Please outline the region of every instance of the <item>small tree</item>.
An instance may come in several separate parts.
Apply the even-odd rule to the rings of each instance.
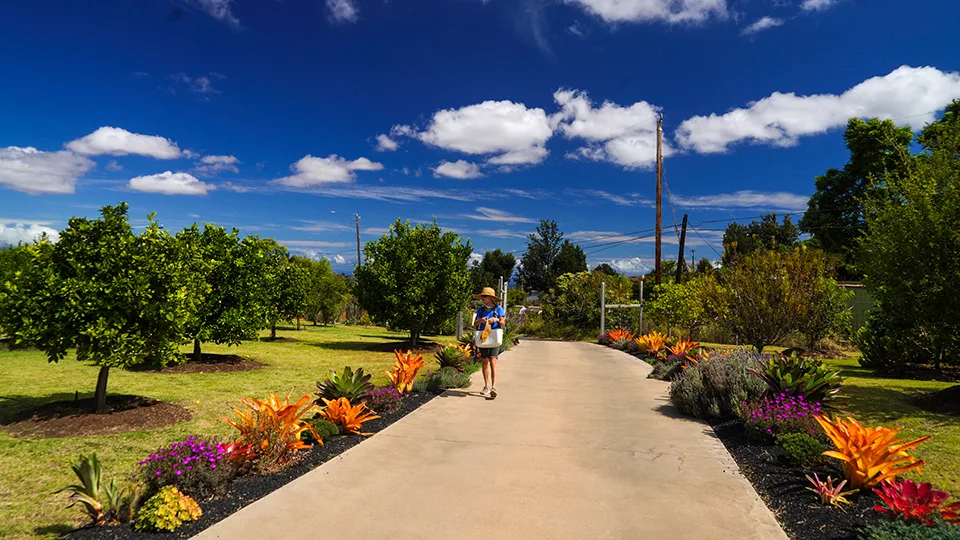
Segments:
[[[771,250],[790,251],[796,246],[799,236],[799,229],[794,225],[790,216],[784,216],[782,223],[778,222],[776,213],[762,216],[761,221],[753,221],[746,226],[739,223],[730,223],[725,231],[723,239],[724,251],[722,258],[724,266],[733,265],[741,258],[757,251],[764,250]]]
[[[182,249],[182,245],[162,229],[151,213],[146,231],[135,236],[128,222],[126,204],[103,207],[101,219],[71,218],[56,245],[44,241],[27,248],[30,258],[27,268],[5,285],[0,295],[0,324],[15,345],[32,345],[44,352],[52,363],[63,359],[71,348],[76,348],[77,359],[100,366],[95,395],[95,413],[106,413],[107,382],[110,368],[125,368],[149,360],[161,365],[179,360],[179,345],[184,341],[186,324],[195,310],[203,280],[188,270],[195,267],[196,253]]]
[[[301,267],[290,263],[285,248],[272,239],[265,239],[254,237],[253,240],[259,253],[258,286],[262,292],[262,304],[265,327],[271,329],[270,339],[276,339],[276,327],[279,322],[302,314],[306,304],[305,273]]]
[[[504,277],[505,281],[509,281],[513,275],[516,264],[516,257],[511,253],[505,253],[499,249],[495,249],[484,253],[482,260],[474,263],[471,269],[472,284],[474,291],[479,292],[483,287],[496,286],[500,277]]]
[[[847,307],[854,294],[838,286],[836,280],[825,278],[818,282],[812,291],[812,296],[806,310],[806,314],[798,328],[806,339],[807,349],[814,350],[823,339],[835,332],[849,332],[853,316],[852,311]]]
[[[521,266],[518,272],[518,277],[524,289],[529,292],[534,291],[548,292],[554,285],[556,275],[551,272],[554,262],[560,251],[563,240],[563,234],[559,230],[555,221],[551,220],[542,220],[534,234],[530,234],[527,243],[527,248],[521,260]]]
[[[590,330],[598,328],[600,324],[600,303],[602,283],[606,282],[606,300],[607,304],[625,303],[630,299],[631,283],[627,278],[609,276],[599,272],[566,273],[559,277],[556,286],[544,300],[544,318],[565,325],[574,326]]]
[[[801,329],[809,317],[811,303],[819,300],[822,289],[828,281],[826,260],[821,252],[800,247],[790,252],[760,251],[739,260],[737,264],[724,269],[721,284],[704,282],[704,292],[708,308],[720,323],[746,343],[755,347],[761,353],[766,345],[773,344]]]
[[[415,347],[422,331],[437,328],[457,315],[469,298],[471,283],[467,265],[472,249],[469,239],[464,243],[457,234],[451,232],[443,233],[436,224],[413,226],[398,219],[391,227],[390,232],[376,241],[367,243],[364,248],[367,263],[356,268],[356,293],[359,301],[375,321],[388,324],[393,329],[404,329],[410,332],[411,344]]]
[[[709,319],[705,304],[706,280],[712,280],[712,276],[708,274],[680,284],[666,283],[656,287],[652,296],[652,300],[646,304],[646,311],[651,320],[667,326],[675,325],[687,329],[692,339],[696,329],[707,323]]]

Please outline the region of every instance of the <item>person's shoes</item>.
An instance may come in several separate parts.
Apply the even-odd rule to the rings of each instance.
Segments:
[[[490,388],[489,393],[489,399],[495,399],[497,396],[497,392],[495,388]]]
[[[491,392],[491,388],[487,386],[485,386],[481,392],[481,396],[485,397],[489,397]]]

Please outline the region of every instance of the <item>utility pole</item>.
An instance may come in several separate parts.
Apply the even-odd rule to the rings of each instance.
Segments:
[[[358,267],[362,265],[361,256],[360,231],[359,226],[359,222],[360,216],[357,214],[355,214],[356,228],[357,252],[357,265]]]
[[[695,249],[692,248],[691,251],[691,264],[694,269],[696,267],[697,261],[695,257]]]
[[[663,136],[662,123],[663,117],[660,113],[657,124],[656,174],[657,178],[656,193],[656,230],[655,253],[655,284],[659,286],[662,282],[662,176],[663,171],[662,158],[662,134]]]
[[[679,254],[677,264],[675,283],[680,284],[681,282],[682,271],[684,264],[684,250],[685,238],[688,220],[688,215],[684,214],[682,221],[681,235],[679,241]]]

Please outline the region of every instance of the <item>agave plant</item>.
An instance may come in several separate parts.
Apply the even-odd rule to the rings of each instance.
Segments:
[[[668,337],[656,331],[650,333],[636,338],[635,341],[641,349],[643,351],[652,356],[659,356],[661,351],[665,350],[668,343]]]
[[[258,472],[270,472],[278,470],[285,466],[298,451],[311,447],[300,440],[304,431],[310,431],[318,442],[322,443],[310,424],[300,418],[314,406],[311,396],[306,395],[294,404],[290,404],[287,397],[282,403],[276,395],[272,394],[266,399],[260,400],[242,397],[241,401],[249,410],[234,409],[233,412],[239,417],[236,421],[227,419],[226,422],[240,431],[240,436],[234,444],[228,447],[231,460],[241,465],[251,464]]]
[[[386,374],[395,388],[402,394],[409,393],[413,387],[413,383],[417,373],[424,365],[422,353],[415,354],[411,351],[404,353],[399,350],[394,351],[397,360],[392,371],[387,371]]]
[[[332,372],[330,378],[325,381],[317,383],[318,391],[317,406],[321,405],[324,398],[332,400],[343,397],[353,402],[361,401],[373,387],[371,381],[372,375],[364,373],[363,368],[358,368],[355,372],[347,365],[342,373]]]
[[[449,343],[448,345],[439,350],[435,355],[440,368],[451,367],[461,372],[464,371],[467,361],[467,357],[461,347]]]
[[[838,484],[834,484],[835,480],[829,475],[825,481],[821,481],[815,472],[812,478],[808,475],[805,477],[815,486],[806,488],[819,496],[821,504],[828,504],[839,508],[843,504],[852,504],[844,497],[856,492],[858,490],[851,490],[844,492],[843,488],[848,481],[842,479]]]
[[[368,409],[365,404],[351,405],[348,399],[342,398],[335,400],[328,400],[324,399],[325,406],[321,413],[322,417],[335,424],[341,428],[342,432],[356,434],[360,434],[360,429],[363,423],[380,417]]]
[[[767,395],[777,396],[785,393],[796,396],[801,396],[809,402],[819,402],[825,404],[834,399],[840,390],[843,380],[838,371],[832,371],[824,365],[809,361],[799,357],[794,353],[789,356],[779,355],[774,355],[765,360],[758,360],[758,369],[750,369],[752,373],[762,379],[768,385]]]
[[[821,415],[817,415],[816,419],[833,443],[837,450],[824,451],[823,455],[840,460],[844,474],[851,488],[856,489],[872,487],[907,471],[920,468],[925,462],[910,455],[908,452],[932,437],[928,436],[904,443],[898,436],[900,429],[880,427],[872,428],[864,427],[851,416],[846,419],[838,418],[833,422]]]
[[[888,480],[881,483],[879,488],[873,490],[882,500],[886,506],[877,505],[873,508],[893,518],[900,518],[908,522],[918,522],[930,526],[935,523],[930,519],[939,512],[946,522],[957,522],[957,512],[960,512],[960,503],[943,506],[944,502],[951,496],[947,492],[933,489],[931,484],[926,482],[918,484],[909,479],[899,480]]]

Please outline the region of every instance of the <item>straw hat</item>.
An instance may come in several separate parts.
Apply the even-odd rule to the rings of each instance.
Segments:
[[[486,296],[491,297],[498,302],[502,301],[496,294],[493,288],[489,287],[485,287],[479,294],[474,295],[475,298],[479,300]]]

